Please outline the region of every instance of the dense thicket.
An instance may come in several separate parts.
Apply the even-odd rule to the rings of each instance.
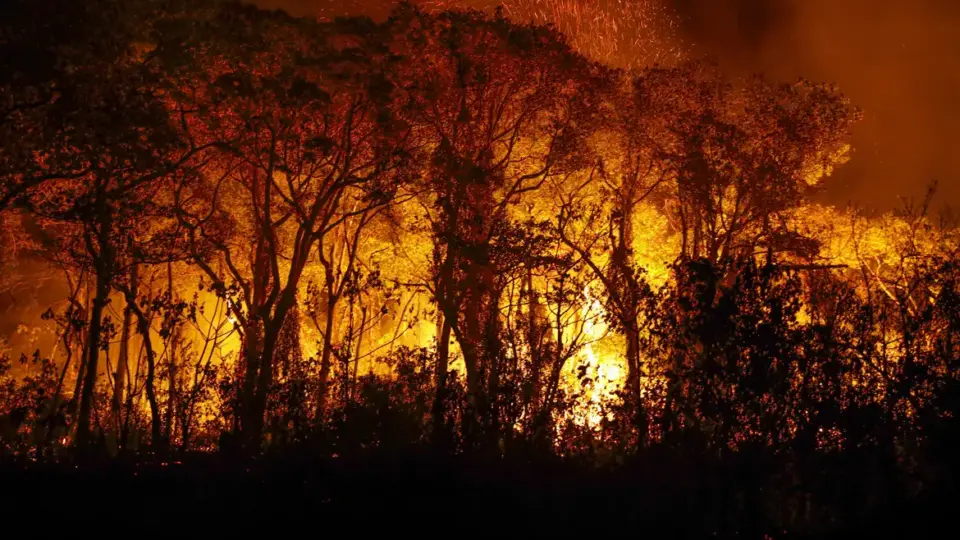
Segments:
[[[403,4],[382,24],[358,17],[322,23],[227,2],[14,2],[0,14],[0,204],[4,216],[5,286],[10,296],[33,297],[44,316],[21,320],[0,358],[0,419],[3,459],[205,451],[251,456],[262,452],[344,458],[377,452],[573,460],[632,471],[626,478],[652,482],[638,497],[652,503],[660,486],[698,497],[689,511],[708,512],[704,531],[820,530],[944,486],[954,471],[948,449],[957,436],[960,286],[954,229],[933,222],[922,207],[880,217],[816,207],[805,201],[849,155],[849,129],[860,113],[831,85],[727,79],[708,61],[622,72],[578,55],[557,31],[466,10],[429,14]],[[29,272],[64,291],[55,303],[21,279]]]

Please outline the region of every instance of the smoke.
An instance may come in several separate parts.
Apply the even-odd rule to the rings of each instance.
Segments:
[[[872,207],[889,208],[899,205],[898,196],[921,198],[930,182],[937,179],[939,186],[936,203],[957,206],[960,200],[960,154],[957,147],[960,140],[960,33],[955,32],[960,20],[960,3],[950,0],[672,0],[682,20],[681,28],[698,53],[717,56],[726,70],[740,74],[761,72],[780,80],[793,80],[800,76],[814,80],[834,82],[865,112],[865,120],[855,128],[853,161],[839,170],[827,194],[829,202],[841,204],[850,200]]]

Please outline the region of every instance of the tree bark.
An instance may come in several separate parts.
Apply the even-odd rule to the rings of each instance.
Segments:
[[[114,380],[114,389],[111,403],[110,428],[115,438],[120,431],[123,400],[125,390],[126,372],[128,368],[130,337],[131,339],[132,311],[128,298],[124,314],[121,332],[121,340]],[[131,267],[130,274],[131,288],[136,289],[137,273],[137,265],[135,262]],[[117,440],[118,448],[123,448],[125,442]]]
[[[90,418],[94,405],[94,395],[98,372],[98,364],[102,331],[102,319],[104,309],[109,300],[109,279],[105,272],[98,270],[97,277],[96,293],[93,303],[86,347],[86,354],[87,358],[81,393],[77,426],[77,443],[79,448],[84,449],[88,448],[91,442],[90,423]]]
[[[177,397],[177,351],[180,339],[179,326],[170,327],[170,340],[168,346],[168,391],[165,424],[165,440],[166,444],[172,444],[175,432]],[[167,263],[168,290],[169,300],[172,306],[174,298],[172,262]]]
[[[434,444],[441,448],[446,441],[446,425],[445,421],[446,405],[447,381],[449,366],[449,352],[452,328],[449,320],[441,315],[442,319],[440,332],[438,338],[437,361],[435,373],[435,394],[431,411]]]
[[[161,422],[158,403],[155,388],[155,372],[156,362],[150,334],[150,322],[147,316],[136,302],[137,294],[137,288],[130,288],[124,291],[127,303],[137,320],[136,327],[142,343],[147,362],[147,372],[145,382],[145,390],[150,411],[151,423],[151,444],[158,445],[161,439]]]
[[[244,438],[249,451],[256,451],[260,446],[260,439],[263,431],[267,402],[273,379],[273,362],[280,332],[287,314],[294,303],[294,292],[289,288],[282,293],[269,323],[264,325],[263,339],[255,390],[246,425],[244,427]]]
[[[336,298],[334,295],[332,284],[332,275],[328,271],[327,282],[327,303],[325,328],[323,332],[323,348],[321,354],[321,368],[320,381],[318,387],[316,418],[319,422],[323,417],[325,410],[328,386],[327,382],[332,364],[331,360],[333,343],[333,334],[335,330],[335,314]]]
[[[88,254],[94,259],[95,281],[95,295],[91,312],[89,331],[86,346],[87,359],[83,381],[77,426],[77,445],[82,450],[86,450],[91,444],[90,417],[94,407],[95,390],[98,374],[98,365],[102,328],[102,320],[104,309],[109,301],[109,294],[115,260],[111,239],[113,232],[113,217],[102,193],[98,193],[96,205],[96,237],[87,236]]]

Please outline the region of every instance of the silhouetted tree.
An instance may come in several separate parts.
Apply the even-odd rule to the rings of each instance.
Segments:
[[[443,317],[438,335],[437,397],[433,414],[438,421],[443,415],[451,334],[455,336],[464,358],[474,429],[483,431],[487,443],[496,443],[501,430],[495,410],[503,360],[501,306],[504,284],[496,276],[506,268],[507,259],[497,260],[498,253],[510,253],[511,211],[525,195],[538,189],[551,177],[582,167],[578,152],[590,114],[591,83],[599,83],[601,69],[573,53],[554,30],[516,26],[501,18],[489,19],[477,12],[451,12],[432,17],[409,7],[398,12],[388,25],[400,48],[419,59],[400,74],[408,80],[406,117],[420,137],[429,142],[430,163],[424,188],[430,199],[429,217],[434,235],[434,274],[430,287]]]
[[[180,218],[193,244],[193,259],[222,294],[236,290],[230,309],[239,322],[244,342],[244,371],[241,378],[242,428],[247,446],[259,446],[268,394],[274,380],[275,348],[287,314],[296,305],[298,288],[308,263],[334,241],[333,232],[352,223],[353,218],[365,220],[389,203],[403,182],[406,129],[393,119],[391,90],[382,73],[385,57],[367,44],[376,36],[370,24],[323,25],[235,6],[223,6],[202,22],[217,30],[209,35],[194,34],[190,43],[193,59],[182,72],[173,112],[182,116],[190,137],[216,144],[220,152],[196,171],[206,180],[202,189],[177,191]],[[328,364],[333,340],[328,327],[321,361]],[[210,253],[223,260],[222,271],[210,264]],[[183,60],[179,50],[164,50],[175,62]]]

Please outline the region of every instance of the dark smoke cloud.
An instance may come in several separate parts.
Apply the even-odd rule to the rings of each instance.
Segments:
[[[799,76],[836,83],[853,101],[864,109],[865,118],[855,131],[853,161],[839,171],[828,193],[830,201],[840,203],[850,200],[887,209],[898,204],[898,196],[920,198],[931,180],[939,181],[937,203],[960,206],[960,15],[960,3],[955,0],[672,0],[682,20],[682,28],[698,53],[716,55],[728,70],[744,74],[761,71],[777,79],[792,80]]]
[[[693,46],[695,54],[716,56],[727,70],[740,76],[760,72],[779,80],[791,81],[801,76],[812,80],[836,83],[866,114],[854,133],[854,160],[839,170],[825,194],[827,201],[840,204],[850,201],[885,209],[897,206],[900,195],[919,199],[933,180],[939,181],[938,202],[960,207],[960,30],[960,0],[663,0],[671,3],[679,15],[684,38]],[[334,11],[380,17],[387,13],[394,0],[256,0],[262,7],[281,8],[298,15],[317,15]],[[465,5],[489,7],[496,0],[464,0]]]

